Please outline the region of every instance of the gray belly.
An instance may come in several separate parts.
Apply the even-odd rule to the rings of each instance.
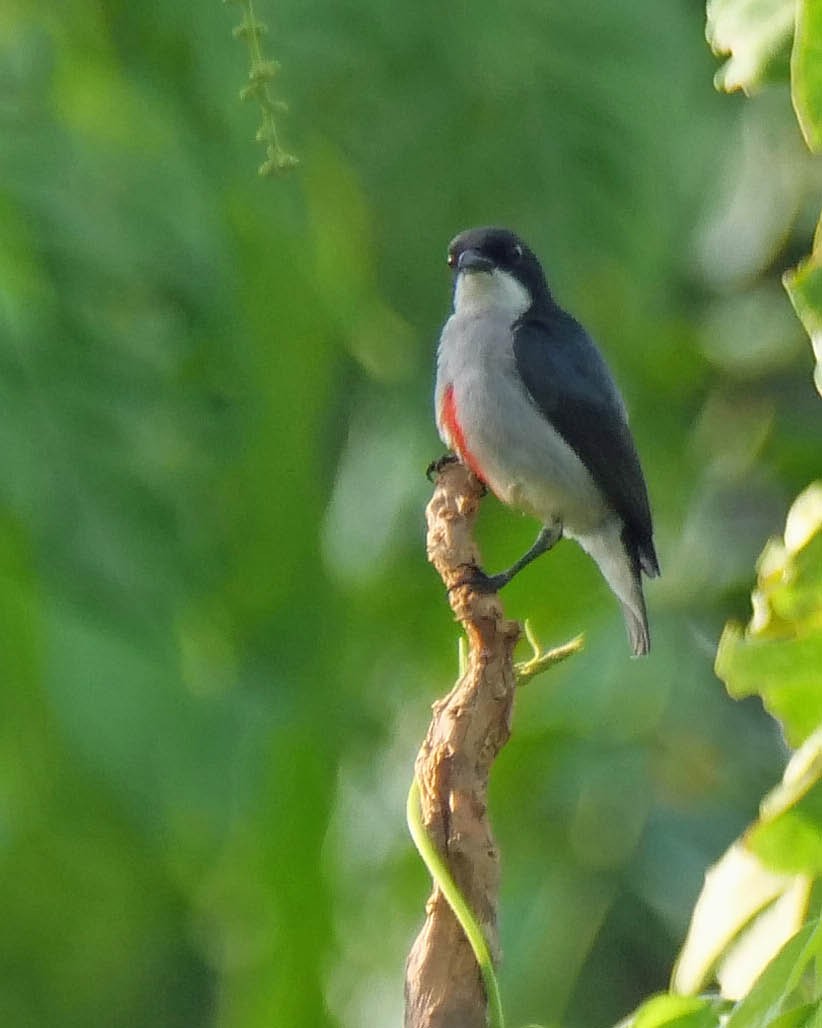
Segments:
[[[467,445],[476,459],[490,488],[502,501],[547,523],[557,518],[563,522],[568,535],[586,535],[602,522],[609,512],[586,467],[534,405],[517,375],[489,375],[480,368],[463,375],[455,385],[455,403]]]
[[[584,536],[596,530],[611,515],[585,466],[536,407],[516,371],[509,321],[486,310],[479,316],[452,315],[443,330],[438,356],[437,395],[438,408],[445,389],[452,384],[457,415],[467,445],[491,490],[504,502],[528,513],[547,524],[558,518],[562,520],[567,536]]]

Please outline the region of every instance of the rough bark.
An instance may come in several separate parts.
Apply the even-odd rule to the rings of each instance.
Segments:
[[[467,669],[450,693],[433,705],[433,718],[416,762],[423,821],[450,868],[454,878],[484,930],[492,953],[498,956],[497,907],[499,876],[499,854],[492,835],[487,813],[487,786],[491,764],[508,738],[516,682],[512,656],[520,631],[518,623],[505,619],[499,598],[458,584],[481,561],[471,533],[484,488],[464,466],[454,463],[439,471],[434,492],[426,512],[428,557],[442,578],[454,613],[466,631],[470,648]],[[485,1028],[486,998],[481,976],[470,946],[442,894],[435,886],[427,903],[425,923],[410,952],[406,969],[406,1001],[405,1028]]]

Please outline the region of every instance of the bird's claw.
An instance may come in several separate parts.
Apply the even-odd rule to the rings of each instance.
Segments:
[[[459,588],[466,587],[478,593],[485,594],[497,593],[507,581],[504,575],[490,576],[479,567],[473,565],[467,567],[467,572],[448,588],[449,593]]]
[[[430,482],[434,482],[434,476],[438,474],[447,466],[453,463],[457,463],[460,459],[454,454],[448,453],[430,462],[426,470],[426,476]]]
[[[455,463],[461,463],[460,458],[454,454],[448,453],[430,463],[426,470],[426,476],[430,482],[434,482],[437,475],[446,467]],[[481,496],[486,496],[489,490],[486,483],[474,473],[481,487]]]

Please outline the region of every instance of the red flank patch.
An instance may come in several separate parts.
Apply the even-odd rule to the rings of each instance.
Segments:
[[[455,402],[453,385],[449,385],[444,392],[440,420],[450,440],[451,446],[461,459],[481,481],[485,482],[485,478],[479,464],[467,445],[462,427],[459,421]]]

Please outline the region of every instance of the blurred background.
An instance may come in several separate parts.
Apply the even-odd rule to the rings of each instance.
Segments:
[[[542,257],[555,293],[599,339],[626,397],[652,495],[663,578],[647,587],[655,649],[646,661],[630,661],[620,611],[589,559],[567,542],[510,585],[506,612],[530,620],[546,646],[586,631],[586,652],[525,690],[492,783],[493,819],[502,852],[502,987],[511,1023],[607,1026],[666,983],[705,869],[748,822],[784,764],[784,743],[757,703],[733,704],[711,672],[716,641],[727,617],[747,618],[756,557],[795,496],[819,471],[820,434],[810,348],[778,279],[810,248],[819,185],[782,88],[749,100],[715,94],[701,3],[679,0],[413,4],[258,1],[269,54],[284,64],[275,88],[292,110],[279,126],[302,166],[284,179],[258,179],[257,110],[237,99],[249,67],[246,47],[230,37],[239,12],[220,3],[5,2],[0,10],[0,875],[0,1024],[36,1028],[265,1028],[274,1025],[384,1026],[401,1023],[404,958],[420,923],[429,882],[404,831],[404,799],[431,705],[456,676],[458,632],[424,550],[425,465],[443,451],[432,422],[433,349],[450,301],[445,246],[462,227],[499,222],[520,231]],[[487,499],[477,529],[488,569],[504,568],[532,542],[536,526]]]

